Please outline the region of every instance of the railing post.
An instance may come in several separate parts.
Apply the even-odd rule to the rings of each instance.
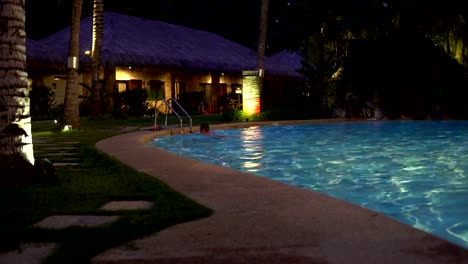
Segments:
[[[155,122],[154,120],[155,129],[156,131],[157,123],[157,117],[158,113],[157,106],[156,106],[158,101],[162,101],[165,103],[166,107],[165,125],[167,128],[168,117],[167,119],[168,111],[169,107],[178,118],[179,118],[180,122],[180,133],[183,133],[183,121],[181,117],[180,116],[169,103],[169,101],[171,101],[175,102],[184,113],[189,119],[190,129],[190,133],[192,133],[192,119],[191,117],[185,110],[174,98],[171,98],[167,100],[163,99],[160,99],[155,102]]]
[[[184,113],[189,119],[190,127],[190,133],[192,133],[192,119],[191,117],[186,111],[179,103],[176,99],[172,98],[170,98],[166,101],[171,101],[176,103],[176,104]]]

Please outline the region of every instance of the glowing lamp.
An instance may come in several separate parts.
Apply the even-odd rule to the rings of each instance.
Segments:
[[[256,114],[260,112],[260,100],[258,97],[257,99],[243,100],[243,111],[248,115]]]
[[[248,115],[260,113],[260,96],[259,75],[259,71],[243,71],[243,88],[242,92],[243,96],[243,108],[244,112]]]

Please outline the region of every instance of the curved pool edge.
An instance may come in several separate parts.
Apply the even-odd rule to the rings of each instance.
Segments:
[[[290,263],[298,262],[303,263],[441,263],[468,262],[468,251],[452,243],[401,223],[379,213],[318,193],[290,186],[261,177],[219,166],[208,164],[179,156],[149,145],[148,142],[155,137],[171,134],[164,131],[142,131],[119,135],[101,141],[96,144],[97,148],[136,169],[161,180],[179,192],[216,211],[213,215],[207,218],[174,226],[155,234],[132,242],[132,247],[122,246],[108,250],[93,259],[95,263],[134,261],[174,260],[174,264],[180,261],[207,259],[218,258],[235,259],[240,257],[254,259],[286,259]],[[218,125],[211,125],[212,129],[223,129],[232,127],[297,123],[320,122],[314,121],[254,122]]]

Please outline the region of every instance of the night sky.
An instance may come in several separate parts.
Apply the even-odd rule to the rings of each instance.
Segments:
[[[257,45],[260,10],[260,0],[177,0],[151,0],[111,1],[107,0],[104,4],[105,10],[176,24],[182,25],[215,33],[251,48],[255,49]],[[38,40],[70,25],[71,21],[72,0],[26,0],[26,29],[28,38]],[[93,0],[83,0],[83,6],[82,17],[84,18],[92,15]]]

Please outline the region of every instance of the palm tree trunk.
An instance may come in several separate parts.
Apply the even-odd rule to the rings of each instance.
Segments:
[[[260,100],[262,99],[263,91],[264,68],[264,61],[266,46],[267,31],[269,3],[269,0],[261,0],[261,4],[260,25],[258,46],[257,63],[257,68],[259,76],[258,76]],[[262,103],[260,103],[260,111],[261,109]]]
[[[447,31],[446,38],[446,50],[448,55],[450,55],[451,52],[450,47],[450,34],[451,30],[450,29]]]
[[[66,91],[64,105],[64,114],[62,126],[70,126],[74,129],[79,129],[80,125],[79,115],[79,111],[78,92],[79,88],[78,79],[78,75],[77,71],[79,58],[79,40],[80,26],[82,6],[83,0],[73,0],[72,19],[69,47],[69,58],[67,78]]]
[[[99,80],[101,60],[101,54],[104,26],[104,0],[94,0],[93,17],[93,27],[92,50],[92,69],[91,74],[92,74],[91,109],[91,118],[99,118],[101,115],[101,89]]]
[[[1,171],[0,182],[0,186],[21,183],[28,183],[34,180],[34,158],[31,129],[30,103],[28,85],[28,76],[26,70],[26,52],[25,44],[26,40],[25,23],[25,0],[0,0],[0,42],[0,165]]]
[[[103,87],[100,88],[105,90],[104,91],[104,92],[107,96],[104,97],[104,110],[107,114],[108,113],[112,112],[113,106],[112,96],[111,96],[114,92],[115,85],[116,81],[116,73],[115,75],[116,70],[115,66],[111,65],[105,65],[104,68],[104,82]]]

